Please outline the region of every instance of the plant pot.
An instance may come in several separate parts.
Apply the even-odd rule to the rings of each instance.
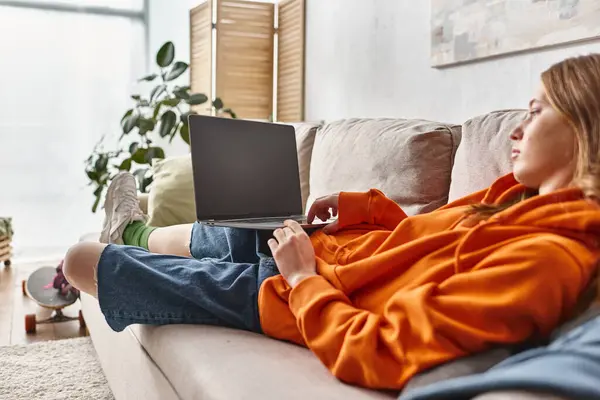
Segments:
[[[12,256],[12,254],[11,239],[7,236],[0,236],[0,262],[3,262],[6,267],[10,266],[11,262],[10,260]]]

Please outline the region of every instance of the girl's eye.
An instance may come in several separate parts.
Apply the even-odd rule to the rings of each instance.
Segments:
[[[532,109],[534,110],[530,110],[527,114],[527,119],[529,120],[533,118],[533,117],[537,115],[542,111],[539,109]]]

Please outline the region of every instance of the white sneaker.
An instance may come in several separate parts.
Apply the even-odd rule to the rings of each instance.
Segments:
[[[100,237],[100,243],[106,243],[123,244],[122,236],[125,229],[129,224],[135,221],[139,221],[146,222],[147,218],[143,213],[139,205],[136,182],[134,177],[131,173],[123,171],[116,175],[111,182],[107,191],[106,199],[104,204],[105,216],[103,227]]]

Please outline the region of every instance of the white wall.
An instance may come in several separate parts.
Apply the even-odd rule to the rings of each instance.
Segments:
[[[435,120],[460,123],[472,116],[496,109],[525,107],[539,79],[539,73],[551,64],[571,55],[600,51],[600,40],[583,45],[570,45],[557,49],[531,52],[441,69],[430,68],[430,0],[307,0],[306,87],[306,116],[308,120],[382,116],[427,118]]]

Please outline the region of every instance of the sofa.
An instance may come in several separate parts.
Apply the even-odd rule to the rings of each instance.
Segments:
[[[295,124],[303,201],[306,209],[320,196],[339,191],[365,191],[371,188],[379,189],[402,206],[409,215],[431,211],[453,200],[488,186],[498,177],[510,171],[510,133],[524,117],[525,110],[500,110],[477,116],[461,124],[402,118],[355,118],[329,122],[303,123]],[[133,325],[120,333],[113,332],[106,323],[95,298],[82,294],[83,313],[101,364],[116,399],[187,399],[226,400],[235,399],[376,399],[397,398],[398,392],[373,391],[347,385],[337,380],[308,349],[252,333],[216,327],[188,325],[148,326]],[[154,215],[167,206],[165,200],[153,199],[151,190],[149,199],[141,197],[141,202],[156,224],[170,224]],[[190,171],[185,176],[170,181],[185,182],[184,192],[192,193]],[[178,222],[192,222],[194,211],[187,208]],[[414,382],[427,383],[431,377],[416,376]],[[191,206],[178,204],[175,211]],[[180,200],[187,195],[177,193]]]

